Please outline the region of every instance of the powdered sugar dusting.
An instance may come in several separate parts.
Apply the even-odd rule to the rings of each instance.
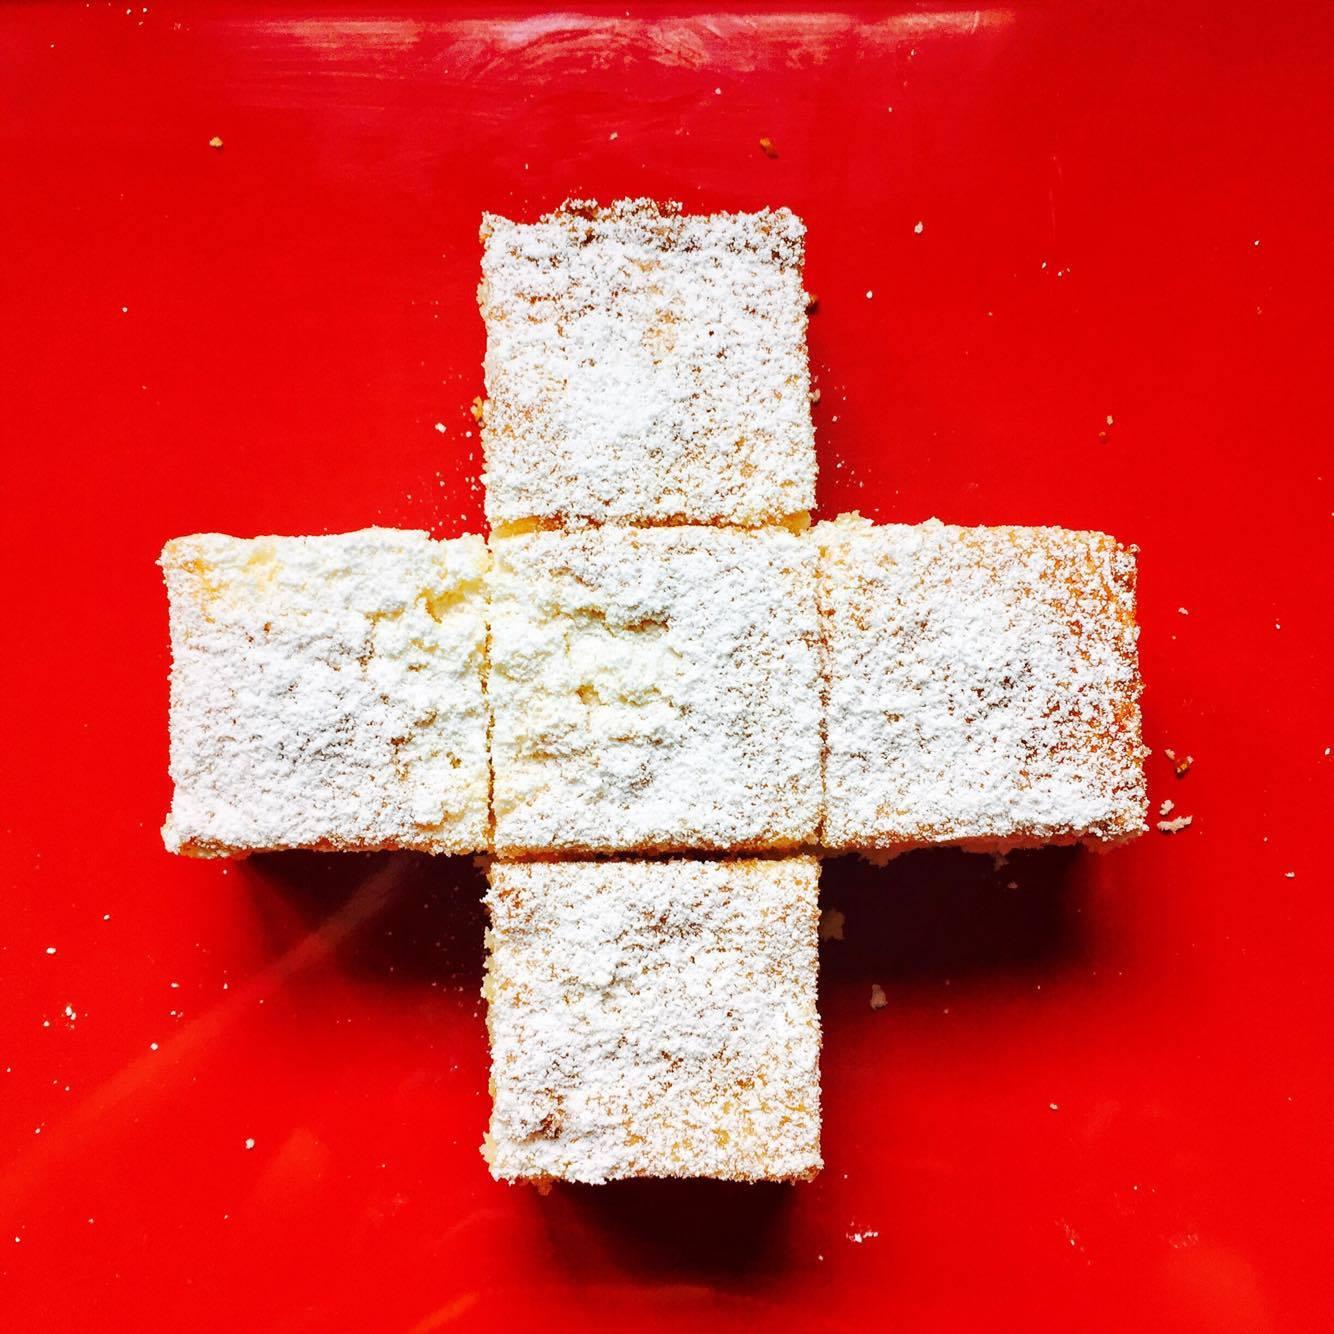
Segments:
[[[805,226],[788,210],[692,217],[644,199],[620,201],[606,209],[576,201],[530,225],[486,215],[480,303],[487,328],[485,371],[489,398],[483,431],[487,517],[493,525],[537,517],[567,521],[652,522],[675,521],[762,524],[813,506],[816,469],[806,346],[806,298],[801,286]]]
[[[495,843],[499,854],[790,847],[814,841],[820,813],[820,693],[814,545],[784,528],[755,531],[699,527],[536,532],[492,540],[492,678]]]
[[[487,987],[494,1107],[484,1153],[498,1179],[554,1178],[595,1183],[628,1176],[705,1176],[741,1179],[801,1178],[819,1171],[819,1021],[816,1005],[818,862],[802,858],[766,861],[495,864],[491,873]]]
[[[940,524],[872,526],[854,515],[816,529],[822,553],[820,579],[830,677],[827,722],[825,841],[831,847],[893,848],[944,842],[997,846],[1073,840],[1116,841],[1146,828],[1134,602],[1134,553],[1103,534],[1048,528],[959,528]]]
[[[371,529],[342,535],[241,539],[206,533],[169,542],[161,558],[169,593],[173,658],[171,690],[171,774],[176,786],[163,837],[169,849],[203,856],[292,847],[406,848],[467,853],[487,846],[489,826],[484,671],[486,547],[478,536],[436,543],[426,533]]]

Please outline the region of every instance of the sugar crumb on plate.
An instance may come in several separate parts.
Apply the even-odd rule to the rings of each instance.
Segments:
[[[1189,754],[1179,757],[1173,748],[1165,748],[1163,754],[1173,765],[1176,777],[1181,778],[1190,770],[1194,762],[1193,756]]]
[[[1172,819],[1161,820],[1157,822],[1156,829],[1165,834],[1173,834],[1183,831],[1193,823],[1193,816],[1186,815]]]

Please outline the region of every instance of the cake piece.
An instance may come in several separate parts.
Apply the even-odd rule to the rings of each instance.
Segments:
[[[234,856],[276,849],[412,849],[450,854],[479,851],[489,844],[487,713],[484,692],[486,546],[478,536],[440,543],[423,532],[372,529],[340,535],[241,539],[209,533],[169,541],[161,556],[169,596],[172,653],[170,772],[176,788],[162,837],[170,850],[196,856]]]
[[[787,529],[660,528],[641,530],[604,527],[571,532],[539,531],[492,539],[490,692],[496,852],[500,855],[791,848],[814,841],[820,815],[820,682],[814,544]]]
[[[487,329],[484,442],[487,517],[494,527],[531,519],[577,522],[765,524],[812,507],[816,470],[806,343],[806,297],[801,284],[805,226],[788,210],[692,217],[644,199],[621,201],[608,208],[573,202],[529,225],[486,214],[479,302]]]
[[[993,850],[1053,843],[1111,844],[1146,829],[1135,615],[1135,550],[1103,534],[1050,528],[872,525],[854,515],[819,526],[821,611],[825,628],[827,688],[824,845],[835,850],[898,850],[943,843]]]
[[[816,1004],[818,862],[804,857],[781,860],[495,863],[491,867],[489,953],[485,987],[491,1045],[493,1112],[483,1151],[496,1178],[600,1182],[635,1176],[698,1176],[744,1180],[807,1179],[820,1170],[819,1026]]]

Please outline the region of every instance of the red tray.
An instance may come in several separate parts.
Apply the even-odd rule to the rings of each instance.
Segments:
[[[413,9],[391,14],[151,3],[8,6],[0,15],[0,278],[5,606],[0,1066],[0,1320],[12,1331],[582,1329],[1305,1330],[1331,1326],[1334,1204],[1330,830],[1334,790],[1329,577],[1334,564],[1330,375],[1331,12],[1327,4],[1104,5],[803,12],[611,9],[545,16],[511,7]],[[1195,823],[1114,854],[913,855],[883,870],[831,862],[824,896],[846,914],[846,939],[823,946],[825,1174],[797,1189],[661,1182],[537,1193],[493,1184],[478,1153],[487,1110],[479,872],[469,862],[292,856],[200,865],[165,854],[167,610],[154,560],[165,538],[195,530],[310,533],[384,523],[454,534],[482,526],[473,397],[481,391],[477,229],[484,208],[529,218],[563,199],[645,194],[703,209],[789,204],[808,221],[823,515],[1097,526],[1139,543],[1151,795]],[[1195,762],[1178,780],[1164,748]]]

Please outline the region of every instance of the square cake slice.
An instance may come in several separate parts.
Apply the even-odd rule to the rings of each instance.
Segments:
[[[482,225],[484,250],[479,301],[486,326],[484,445],[487,517],[494,527],[531,519],[577,522],[766,524],[813,507],[816,470],[806,341],[808,299],[802,287],[805,226],[788,210],[693,217],[640,198],[605,207],[573,202],[529,225],[487,214]]]
[[[784,529],[661,528],[631,529],[604,527],[571,532],[539,531],[492,539],[490,691],[497,855],[788,849],[814,842],[820,817],[819,619],[815,591],[816,548],[809,538]]]
[[[616,1178],[701,1176],[745,1181],[812,1178],[821,1168],[817,974],[818,862],[802,859],[492,864],[486,995],[491,1046],[493,1111],[483,1151],[496,1178],[601,1183]]]
[[[818,527],[821,609],[825,628],[827,687],[824,845],[835,850],[897,850],[942,843],[992,850],[1055,843],[1111,844],[1135,836],[1147,826],[1135,610],[1135,550],[1104,534],[1051,528],[872,525],[854,515]]]
[[[209,533],[169,541],[160,557],[169,595],[171,643],[170,770],[176,788],[162,837],[170,850],[196,856],[235,856],[277,849],[413,849],[446,854],[483,850],[489,843],[487,712],[484,691],[487,550],[481,537],[436,542],[423,532],[372,529],[340,535],[241,539]]]

